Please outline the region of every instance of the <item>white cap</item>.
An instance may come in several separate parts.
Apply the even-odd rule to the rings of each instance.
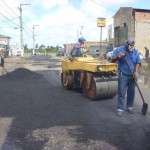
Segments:
[[[131,37],[130,36],[127,40],[128,43],[131,44],[136,41],[135,40],[135,39]]]

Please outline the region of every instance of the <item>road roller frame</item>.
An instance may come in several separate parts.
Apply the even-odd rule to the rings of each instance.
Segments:
[[[77,57],[72,61],[71,61],[67,59],[62,60],[62,67],[61,80],[62,84],[65,89],[70,90],[74,88],[82,88],[83,92],[85,96],[92,100],[100,99],[104,99],[109,98],[116,96],[117,92],[118,85],[117,82],[118,78],[117,77],[118,65],[114,63],[109,63],[109,62],[105,60],[103,61],[97,60],[92,57]]]

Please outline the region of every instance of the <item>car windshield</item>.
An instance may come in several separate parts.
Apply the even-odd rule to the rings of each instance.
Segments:
[[[58,51],[58,53],[64,53],[64,51]]]

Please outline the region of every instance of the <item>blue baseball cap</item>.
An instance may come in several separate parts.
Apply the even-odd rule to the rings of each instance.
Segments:
[[[79,41],[83,42],[81,41],[87,41],[82,37],[78,39],[80,40]]]
[[[136,41],[135,40],[135,39],[131,37],[130,36],[127,40],[128,43],[131,44]]]

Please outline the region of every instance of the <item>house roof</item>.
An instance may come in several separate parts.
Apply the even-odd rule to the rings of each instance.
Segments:
[[[132,8],[133,11],[140,12],[150,12],[150,9],[144,9]]]
[[[0,35],[0,38],[12,38],[4,35]]]

